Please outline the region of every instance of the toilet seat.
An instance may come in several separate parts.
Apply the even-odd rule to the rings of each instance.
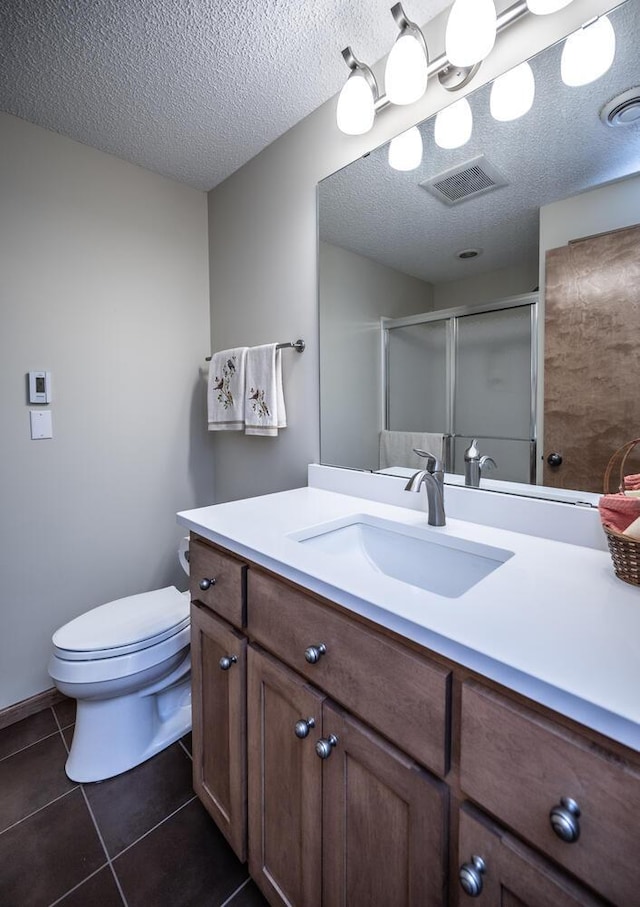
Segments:
[[[114,658],[132,654],[157,645],[189,628],[189,592],[182,593],[172,586],[119,599],[92,609],[66,624],[53,634],[54,656],[67,661],[89,661]]]

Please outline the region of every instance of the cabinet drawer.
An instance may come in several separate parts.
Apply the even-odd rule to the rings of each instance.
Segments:
[[[539,856],[512,836],[465,804],[461,809],[459,831],[459,854],[455,889],[458,897],[452,901],[460,907],[476,904],[480,907],[499,905],[503,907],[605,907],[605,902],[592,895],[545,859]],[[465,879],[467,890],[459,883],[462,874]]]
[[[190,592],[192,600],[197,600],[237,627],[244,627],[246,612],[246,582],[247,566],[241,561],[232,556],[196,539],[192,535],[189,548],[190,582]],[[205,580],[216,580],[206,589],[202,589],[200,585]]]
[[[640,773],[612,754],[476,683],[468,681],[463,685],[461,735],[461,785],[466,794],[604,896],[622,907],[640,903],[640,863],[637,858],[640,842]],[[552,828],[550,813],[560,804],[561,798],[571,798],[579,807],[579,837],[572,843],[560,839]],[[571,822],[571,812],[565,813]]]
[[[421,763],[442,776],[448,771],[449,731],[450,671],[416,654],[396,643],[321,604],[304,592],[252,568],[248,578],[248,621],[250,634],[253,638]],[[321,645],[327,649],[312,665],[304,658],[307,647]]]

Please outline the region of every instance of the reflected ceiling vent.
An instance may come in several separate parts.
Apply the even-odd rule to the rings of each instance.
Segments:
[[[442,202],[451,206],[501,187],[507,185],[507,182],[494,165],[489,162],[485,156],[481,156],[444,172],[419,184],[423,188]]]

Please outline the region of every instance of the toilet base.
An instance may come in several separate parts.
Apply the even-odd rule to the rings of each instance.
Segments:
[[[71,749],[65,768],[67,776],[72,780],[80,783],[101,781],[122,773],[144,762],[192,730],[190,659],[188,654],[183,663],[173,672],[174,682],[167,686],[168,677],[146,689],[127,695],[104,700],[82,699],[77,700],[76,722]]]

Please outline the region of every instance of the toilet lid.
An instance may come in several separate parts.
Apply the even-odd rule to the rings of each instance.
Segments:
[[[178,632],[189,624],[189,592],[182,593],[172,586],[123,598],[97,607],[79,616],[56,631],[53,636],[54,647],[66,658],[89,659],[100,653],[103,658],[148,647]]]

